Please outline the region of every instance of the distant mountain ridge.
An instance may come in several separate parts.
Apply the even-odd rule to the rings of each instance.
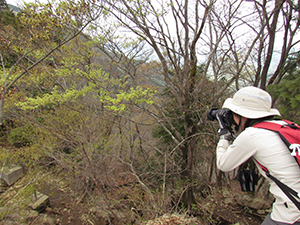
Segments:
[[[10,9],[15,13],[16,13],[20,12],[20,8],[16,6],[10,4],[6,4],[9,6],[9,10]]]

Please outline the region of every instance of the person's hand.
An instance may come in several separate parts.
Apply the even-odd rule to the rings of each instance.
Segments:
[[[219,123],[219,127],[220,127],[218,131],[218,133],[220,136],[231,132],[229,130],[227,127],[228,125],[226,119],[226,114],[224,113],[220,113],[216,115],[216,117]]]
[[[231,131],[229,130],[228,125],[229,127],[229,122],[227,117],[226,112],[218,114],[217,113],[216,117],[219,123],[220,129],[219,127],[218,134],[220,135],[220,139],[224,139],[229,141],[233,141],[235,138]]]

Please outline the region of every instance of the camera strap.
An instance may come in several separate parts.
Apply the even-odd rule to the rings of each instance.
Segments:
[[[286,185],[276,178],[270,174],[268,169],[261,164],[255,159],[253,158],[260,166],[265,173],[267,177],[274,181],[277,185],[286,195],[295,205],[298,209],[299,211],[300,209],[300,201],[299,203],[300,198],[300,194],[298,193],[294,190]]]

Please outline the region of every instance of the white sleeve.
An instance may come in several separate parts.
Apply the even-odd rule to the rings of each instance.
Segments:
[[[253,141],[251,138],[250,133],[246,130],[241,133],[238,136],[231,145],[230,145],[229,141],[222,139],[218,142],[217,149],[216,148],[217,162],[217,168],[225,172],[233,170],[246,161],[255,154],[257,150]]]

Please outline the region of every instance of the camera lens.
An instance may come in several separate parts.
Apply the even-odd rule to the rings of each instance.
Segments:
[[[209,110],[207,114],[207,118],[212,121],[217,120],[217,116],[216,118],[217,114],[221,111],[220,110],[216,108],[213,108],[209,109]]]

